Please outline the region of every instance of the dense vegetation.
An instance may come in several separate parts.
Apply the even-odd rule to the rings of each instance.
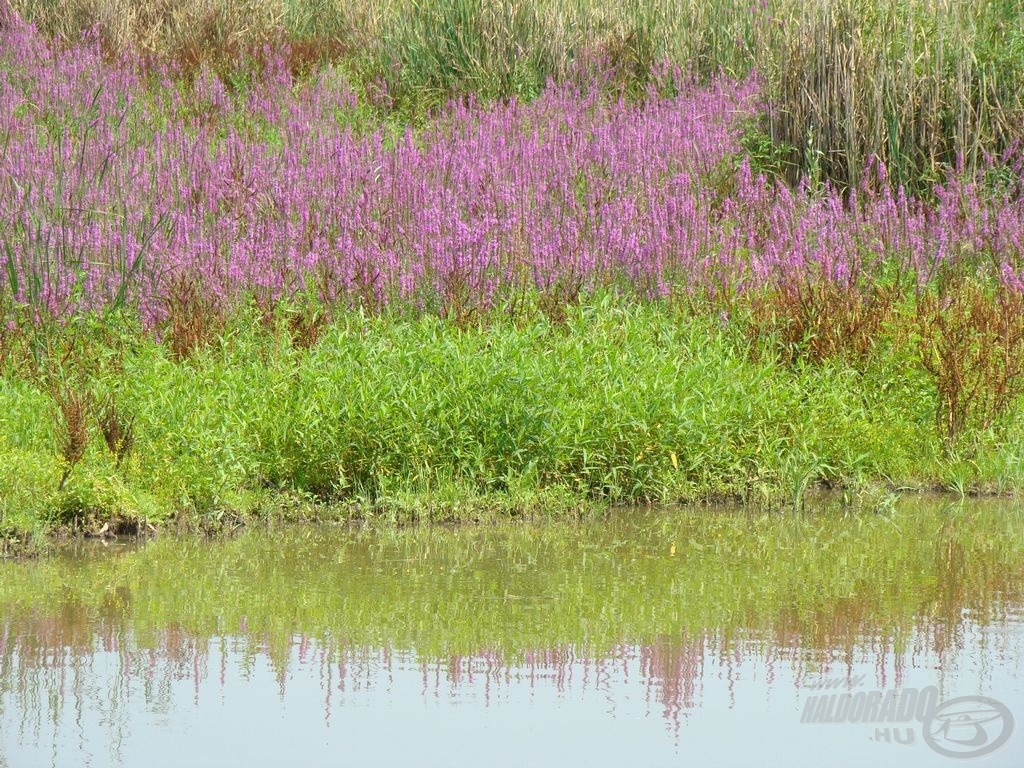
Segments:
[[[795,182],[802,173],[855,184],[872,157],[881,158],[897,182],[919,187],[942,179],[944,167],[961,161],[972,167],[1016,144],[1024,117],[1024,13],[1017,0],[645,0],[522,0],[514,3],[477,0],[373,0],[357,3],[320,0],[9,0],[11,6],[57,41],[76,41],[83,31],[94,32],[109,55],[137,54],[171,63],[186,76],[207,64],[233,84],[245,83],[267,58],[282,54],[293,74],[305,73],[330,61],[375,109],[415,120],[453,96],[473,94],[488,100],[513,96],[529,100],[539,95],[550,80],[590,83],[599,75],[609,87],[642,94],[658,64],[668,59],[703,79],[723,74],[741,79],[755,71],[765,81],[764,139],[754,143]]]
[[[286,316],[273,334],[254,315],[232,321],[218,341],[179,362],[165,345],[134,333],[101,342],[86,336],[60,355],[93,362],[58,383],[59,420],[50,391],[36,380],[8,379],[0,391],[0,500],[10,523],[41,518],[67,524],[84,515],[160,521],[183,509],[210,526],[243,512],[301,513],[319,501],[343,503],[320,514],[456,519],[577,509],[588,499],[675,501],[737,495],[754,502],[799,503],[806,486],[821,479],[839,483],[883,479],[909,487],[935,483],[1007,491],[1021,487],[1024,447],[1019,416],[972,441],[970,460],[947,456],[935,436],[933,385],[906,349],[872,359],[860,371],[838,362],[788,365],[764,354],[752,360],[736,330],[659,304],[639,304],[606,296],[573,307],[563,321],[494,319],[485,327],[464,330],[430,315],[415,319],[348,312],[307,349],[288,333]]]
[[[1012,3],[763,3],[619,4],[549,0],[511,4],[448,0],[349,5],[220,1],[134,4],[90,2],[0,4],[0,494],[1,530],[13,536],[58,525],[221,520],[253,512],[465,517],[575,507],[595,501],[674,501],[725,495],[795,504],[812,483],[1016,491],[1024,478],[1024,215],[1021,159],[1024,10]]]

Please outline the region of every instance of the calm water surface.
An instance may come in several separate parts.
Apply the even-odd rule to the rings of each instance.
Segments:
[[[959,765],[1024,766],[1024,507],[1003,504],[940,505],[908,500],[889,513],[848,515],[828,508],[804,515],[764,515],[730,511],[620,512],[599,521],[454,529],[419,527],[399,531],[297,528],[251,532],[230,541],[164,538],[147,544],[86,545],[40,562],[0,564],[0,766],[543,766],[764,766]]]

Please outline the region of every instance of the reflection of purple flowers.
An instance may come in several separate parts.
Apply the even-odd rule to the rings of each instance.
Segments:
[[[270,61],[261,81],[240,97],[207,71],[187,86],[175,85],[171,72],[150,74],[129,60],[106,63],[93,43],[66,54],[52,53],[31,28],[12,23],[0,33],[0,273],[5,292],[57,314],[126,300],[150,323],[160,319],[167,280],[187,271],[226,303],[250,291],[273,297],[313,289],[329,300],[409,301],[428,308],[458,298],[483,307],[524,286],[546,289],[568,279],[588,287],[618,283],[649,297],[684,288],[742,290],[771,281],[822,277],[849,286],[887,264],[897,264],[926,281],[939,263],[966,258],[1021,289],[1024,230],[1020,172],[1007,164],[999,194],[979,179],[951,176],[927,203],[890,188],[879,165],[855,192],[792,190],[760,178],[741,155],[740,130],[759,108],[758,82],[719,80],[700,88],[664,69],[666,97],[652,91],[640,105],[553,85],[534,103],[454,104],[425,131],[360,133],[348,124],[359,114],[355,98],[327,69],[311,82],[294,83],[281,63]]]

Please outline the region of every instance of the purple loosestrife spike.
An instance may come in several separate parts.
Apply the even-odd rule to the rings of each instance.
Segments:
[[[380,132],[365,137],[338,123],[336,113],[357,108],[355,94],[331,83],[328,72],[294,83],[282,56],[267,56],[264,77],[241,95],[231,93],[210,69],[200,71],[189,93],[177,87],[169,68],[147,84],[138,60],[105,61],[95,40],[83,42],[71,55],[57,56],[31,28],[11,23],[0,34],[0,132],[10,143],[0,158],[0,191],[9,202],[0,218],[21,301],[34,300],[53,314],[103,307],[121,296],[150,327],[164,322],[166,293],[177,275],[191,274],[227,308],[258,287],[276,298],[320,286],[335,301],[413,300],[429,307],[459,286],[462,301],[485,309],[525,286],[544,289],[576,280],[584,290],[607,284],[627,285],[642,295],[663,295],[676,287],[739,290],[776,280],[790,283],[818,274],[848,286],[889,262],[928,280],[938,265],[981,253],[993,260],[1008,283],[1019,276],[1024,231],[1019,154],[998,158],[1016,192],[989,195],[979,180],[952,172],[928,203],[889,188],[882,164],[869,165],[861,186],[847,197],[829,186],[816,198],[759,177],[741,155],[741,125],[761,108],[759,81],[721,79],[700,87],[669,65],[658,66],[653,79],[672,87],[652,88],[643,103],[602,100],[599,89],[551,84],[535,102],[482,105],[472,100],[453,104],[431,126],[391,142]]]

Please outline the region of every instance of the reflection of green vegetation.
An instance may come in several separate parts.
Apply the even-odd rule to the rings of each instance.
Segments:
[[[866,635],[900,647],[918,628],[938,634],[953,648],[966,613],[974,621],[993,621],[1024,599],[1024,541],[1021,508],[991,504],[944,508],[904,501],[891,513],[850,516],[837,512],[786,516],[707,511],[614,514],[611,519],[583,523],[456,528],[420,527],[386,530],[288,528],[282,531],[252,532],[229,542],[166,538],[120,556],[57,557],[34,563],[0,565],[0,606],[8,626],[19,629],[4,654],[68,647],[90,652],[95,637],[132,636],[124,645],[166,647],[168,633],[199,637],[198,648],[217,635],[245,635],[280,658],[297,634],[334,645],[415,649],[426,659],[485,652],[510,660],[532,650],[571,646],[598,652],[623,643],[675,645],[710,631],[723,638],[760,637],[783,646],[811,649],[847,648]]]

